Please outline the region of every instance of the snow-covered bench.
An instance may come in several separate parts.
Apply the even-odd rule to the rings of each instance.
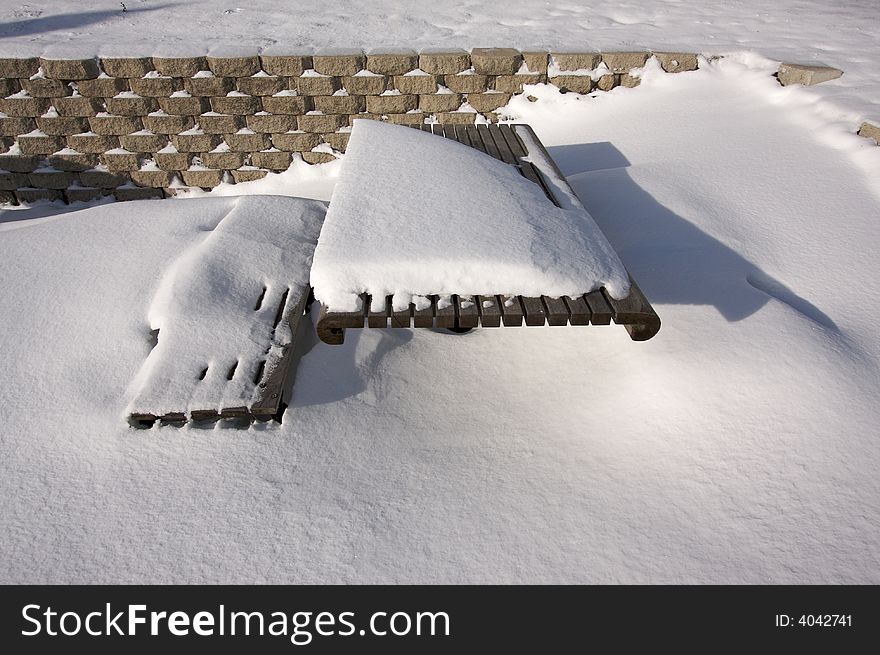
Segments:
[[[461,331],[476,327],[549,326],[623,325],[635,341],[651,339],[660,329],[659,317],[584,208],[529,125],[421,125],[420,130],[464,144],[510,166],[504,166],[462,148],[402,137],[403,128],[356,121],[342,174],[331,202],[311,272],[316,297],[322,304],[317,326],[318,336],[328,344],[342,344],[346,328],[448,328]],[[531,198],[524,179],[539,187],[545,199]],[[514,202],[505,204],[501,196],[514,195]],[[512,180],[503,169],[521,174]]]

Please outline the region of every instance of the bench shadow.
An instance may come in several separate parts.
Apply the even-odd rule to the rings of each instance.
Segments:
[[[48,32],[81,28],[114,17],[129,17],[134,14],[150,12],[166,8],[168,4],[158,6],[138,8],[127,8],[124,13],[119,5],[113,10],[99,10],[31,17],[22,20],[0,23],[0,38],[11,38]]]
[[[662,205],[631,178],[627,170],[630,162],[612,143],[603,142],[549,147],[549,152],[652,303],[660,304],[713,305],[730,323],[752,316],[772,298],[781,301],[808,319],[828,329],[840,332],[835,322],[817,306],[726,245]],[[589,194],[589,188],[601,189],[601,193]]]

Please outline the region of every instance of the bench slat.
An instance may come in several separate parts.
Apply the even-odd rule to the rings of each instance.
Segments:
[[[518,327],[522,326],[524,316],[521,302],[519,297],[515,296],[510,297],[506,296],[499,296],[500,300],[500,309],[502,313],[502,319],[505,327]]]
[[[525,317],[525,322],[527,326],[543,326],[546,321],[545,309],[540,297],[521,297],[522,304],[524,309]]]
[[[413,324],[415,328],[432,328],[434,324],[434,316],[436,308],[436,298],[432,296],[430,306],[421,310],[414,310],[413,315]]]
[[[369,328],[383,328],[388,327],[388,321],[391,314],[391,296],[387,296],[383,302],[380,298],[378,301],[375,297],[371,297],[371,301],[369,306],[368,321]]]
[[[564,295],[563,299],[570,313],[570,324],[573,326],[585,326],[590,324],[591,312],[589,307],[583,297],[572,298]]]
[[[480,317],[480,322],[483,327],[500,327],[501,323],[501,312],[499,309],[499,299],[495,296],[475,296],[475,301]],[[487,307],[483,303],[492,303]]]
[[[612,315],[611,309],[600,290],[595,290],[584,296],[584,297],[591,310],[591,321],[593,325],[608,325],[611,323]]]
[[[411,321],[415,306],[411,302],[405,310],[395,311],[392,310],[391,321],[391,328],[407,328],[411,327]]]
[[[546,296],[541,297],[546,312],[547,322],[550,326],[564,326],[568,323],[569,317],[569,312],[567,306],[562,298],[554,298]]]
[[[474,328],[479,326],[479,312],[476,305],[471,297],[466,296],[462,297],[457,295],[454,297],[458,315],[458,323],[457,327],[466,328]]]
[[[440,305],[440,298],[437,298],[436,310],[434,323],[437,328],[448,328],[455,327],[456,312],[454,304],[451,298],[448,299],[448,305],[442,308]]]

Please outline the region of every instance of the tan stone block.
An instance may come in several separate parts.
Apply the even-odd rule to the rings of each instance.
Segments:
[[[301,155],[304,161],[310,164],[321,164],[335,161],[336,157],[332,154],[321,152],[303,152]]]
[[[152,114],[143,117],[143,122],[145,129],[157,134],[163,134],[168,135],[177,133],[188,130],[194,127],[195,122],[193,116],[185,115]]]
[[[342,86],[349,93],[353,95],[378,95],[384,92],[388,87],[389,78],[385,76],[375,75],[361,75],[357,76],[349,76],[341,78]]]
[[[321,138],[319,133],[290,132],[288,133],[270,135],[274,147],[287,152],[301,152],[310,150],[320,144]]]
[[[186,78],[191,77],[200,71],[207,70],[208,66],[205,57],[198,56],[194,57],[158,57],[154,56],[152,59],[153,66],[161,75],[176,78]]]
[[[47,78],[21,79],[21,85],[31,97],[50,98],[62,97],[71,95],[72,91],[67,82],[60,80]]]
[[[415,112],[411,112],[400,114],[388,114],[387,119],[390,123],[401,125],[418,125],[423,124],[425,119],[429,115],[420,111]]]
[[[19,117],[36,117],[44,114],[50,105],[50,101],[45,98],[21,97],[14,97],[0,99],[0,111],[8,116]]]
[[[504,75],[515,74],[522,65],[522,56],[519,51],[511,48],[474,48],[471,52],[471,62],[475,72],[482,75]]]
[[[172,178],[172,174],[170,171],[158,170],[139,170],[131,172],[132,181],[137,185],[145,187],[164,188],[170,185]]]
[[[609,74],[610,75],[604,75],[598,79],[595,85],[597,89],[604,91],[609,91],[618,85],[618,76]]]
[[[212,188],[220,184],[222,181],[224,170],[198,169],[183,170],[181,176],[184,182],[187,186],[205,188]]]
[[[73,183],[75,178],[70,172],[62,171],[53,171],[41,170],[33,172],[28,175],[29,186],[38,188],[55,189],[65,189]]]
[[[428,113],[456,111],[462,104],[462,96],[457,93],[448,93],[444,94],[419,95],[419,109]]]
[[[27,155],[46,155],[51,154],[63,148],[65,143],[62,138],[55,136],[20,135],[17,140],[19,148],[22,154]]]
[[[155,69],[151,58],[147,57],[101,57],[101,66],[106,74],[111,77],[126,78],[141,78],[148,73]]]
[[[312,109],[312,99],[302,96],[280,95],[282,96],[267,96],[262,98],[262,106],[263,110],[271,114],[288,115],[296,115],[303,114]]]
[[[28,173],[38,168],[41,164],[42,157],[29,155],[16,155],[2,154],[0,157],[0,170],[4,170],[21,173]]]
[[[216,113],[227,114],[244,115],[256,113],[262,109],[260,98],[247,95],[230,95],[221,97],[212,97],[210,101],[212,109]]]
[[[590,77],[585,75],[560,75],[548,78],[551,85],[557,86],[562,92],[572,92],[582,94],[588,94],[594,89],[594,83]]]
[[[251,96],[271,96],[285,89],[287,85],[287,78],[275,76],[253,76],[251,77],[237,78],[236,84],[237,90]]]
[[[128,172],[140,169],[140,155],[137,153],[133,153],[121,151],[111,151],[100,155],[100,161],[110,172]]]
[[[422,52],[419,57],[419,68],[427,73],[435,75],[444,75],[455,74],[465,70],[471,67],[471,58],[468,52],[461,50],[451,50],[447,51],[430,51]]]
[[[275,171],[281,171],[285,170],[290,166],[291,158],[290,152],[284,151],[260,151],[251,154],[251,161],[253,165],[263,168]]]
[[[0,77],[0,97],[4,98],[10,95],[17,93],[21,90],[21,85],[19,79],[4,78]]]
[[[626,73],[635,68],[640,68],[644,66],[650,56],[649,52],[611,52],[609,53],[602,53],[602,59],[608,68],[615,73]]]
[[[132,133],[143,129],[141,117],[135,116],[103,115],[88,118],[91,130],[97,134],[118,136]]]
[[[437,121],[442,124],[473,124],[477,115],[475,112],[444,112],[436,114]]]
[[[89,154],[100,154],[108,150],[116,149],[120,147],[120,141],[117,136],[105,135],[100,135],[92,133],[76,134],[67,137],[67,143],[70,148],[80,153]]]
[[[228,77],[218,77],[198,77],[186,78],[183,80],[184,88],[191,96],[204,97],[224,96],[234,89],[234,81]]]
[[[290,78],[290,82],[294,85],[299,94],[305,96],[312,96],[331,95],[340,89],[340,80],[336,77],[327,77],[306,76],[302,77]]]
[[[217,134],[185,134],[170,135],[172,143],[179,152],[191,153],[206,152],[212,150],[218,146],[222,141],[221,137]]]
[[[255,181],[263,178],[268,174],[267,171],[253,168],[244,169],[245,168],[235,169],[230,171],[235,184]]]
[[[37,117],[36,124],[39,130],[51,136],[64,136],[81,133],[89,130],[88,119],[80,117],[57,117]]]
[[[10,172],[0,169],[0,190],[7,191],[13,191],[21,187],[26,187],[29,183],[27,174]]]
[[[366,96],[367,107],[367,111],[374,114],[382,114],[405,113],[417,108],[419,99],[417,95],[408,94],[404,95],[392,95]]]
[[[15,195],[20,203],[32,203],[40,201],[53,201],[60,200],[64,197],[60,190],[40,188],[30,188],[24,187],[16,190]]]
[[[40,57],[40,64],[46,77],[65,80],[83,80],[97,78],[100,73],[98,66],[97,60],[93,58],[81,59],[60,59]]]
[[[553,60],[557,67],[562,71],[594,70],[598,67],[602,60],[602,55],[596,52],[554,52],[552,55]]]
[[[467,102],[475,109],[481,113],[494,111],[499,108],[507,104],[510,100],[511,94],[507,93],[496,92],[494,93],[473,93],[468,95]]]
[[[98,170],[86,170],[79,173],[80,182],[84,186],[98,188],[111,188],[123,185],[130,182],[130,177],[122,173]]]
[[[241,167],[244,164],[246,155],[240,152],[227,151],[225,152],[207,152],[200,155],[203,165],[209,168],[220,169],[232,169]]]
[[[130,90],[128,80],[123,78],[99,78],[88,80],[82,80],[75,82],[78,93],[85,97],[102,98],[107,98],[112,97],[121,92]]]
[[[639,86],[641,80],[637,77],[627,74],[622,74],[620,77],[620,85],[624,87],[630,88],[634,88]]]
[[[838,78],[843,75],[843,71],[838,69],[826,66],[808,65],[804,65],[789,63],[784,63],[780,65],[777,77],[780,83],[784,86],[795,84],[810,86]]]
[[[863,122],[858,131],[858,135],[867,138],[872,139],[878,145],[880,145],[880,126],[867,122]]]
[[[98,188],[77,186],[73,186],[64,191],[65,198],[68,203],[85,202],[91,202],[107,195],[104,190]]]
[[[182,89],[182,83],[180,79],[168,77],[153,77],[151,78],[135,78],[129,80],[129,84],[132,91],[140,96],[153,98],[168,97],[173,93]]]
[[[206,60],[210,71],[219,77],[247,77],[257,73],[260,69],[260,63],[258,55],[248,56],[220,57],[208,55]]]
[[[137,96],[125,96],[121,97],[113,97],[105,99],[105,104],[108,112],[115,115],[122,116],[136,116],[140,117],[159,109],[158,101],[154,98],[148,98]]]
[[[161,135],[153,134],[145,131],[142,133],[124,135],[119,138],[123,148],[132,152],[147,153],[154,153],[164,148],[168,145],[169,140],[167,135]]]
[[[444,85],[454,92],[459,93],[477,93],[482,92],[488,89],[488,77],[484,75],[472,74],[462,74],[458,75],[446,75],[444,78]]]
[[[190,164],[191,156],[189,153],[175,152],[155,152],[153,158],[159,168],[166,171],[181,171],[187,169]]]
[[[159,105],[162,110],[169,115],[192,116],[196,116],[206,112],[209,108],[209,103],[207,98],[187,96],[175,96],[177,97],[159,98],[158,101]]]
[[[248,128],[256,132],[269,134],[286,132],[295,129],[296,123],[295,116],[284,114],[265,114],[246,115],[246,123]]]
[[[53,101],[53,105],[60,116],[76,117],[89,117],[94,116],[104,109],[102,102],[97,99],[79,96],[58,98]]]
[[[548,71],[549,56],[547,51],[531,51],[522,53],[523,60],[531,73],[536,74],[546,75]]]
[[[33,57],[23,58],[13,57],[15,58],[0,58],[0,77],[9,78],[26,79],[37,74],[40,64],[39,60]]]
[[[240,133],[224,135],[224,139],[231,149],[238,152],[245,152],[245,153],[263,150],[270,146],[270,139],[267,134],[259,133]]]
[[[9,136],[17,136],[21,134],[26,134],[38,128],[35,119],[31,117],[0,117],[0,135]]]
[[[313,98],[313,103],[315,110],[328,114],[351,114],[365,111],[366,105],[364,96],[354,95],[346,96],[317,96]]]
[[[271,75],[286,77],[297,77],[301,75],[303,71],[312,68],[311,56],[293,55],[260,55],[262,69]]]
[[[664,71],[672,73],[697,70],[698,66],[698,59],[696,54],[690,53],[656,52],[654,54],[660,63]]]
[[[163,190],[158,188],[130,186],[132,187],[119,187],[114,189],[112,193],[116,200],[121,202],[126,201],[160,199],[164,197]]]
[[[383,75],[401,75],[412,70],[419,68],[419,55],[414,51],[402,51],[395,53],[372,53],[367,55],[367,59],[366,68],[372,72]]]
[[[244,127],[244,118],[238,115],[216,114],[205,113],[196,118],[201,130],[207,134],[224,134],[233,133]]]
[[[347,120],[346,116],[338,115],[310,114],[297,116],[297,121],[298,129],[305,132],[322,133],[333,132],[347,124]]]
[[[350,138],[350,133],[336,132],[322,135],[324,142],[330,145],[335,150],[342,152],[346,150],[348,142]]]
[[[431,94],[436,92],[438,87],[436,78],[432,75],[402,75],[393,77],[393,86],[403,94]]]
[[[494,90],[510,93],[521,93],[523,90],[523,85],[532,84],[547,83],[547,76],[543,74],[516,74],[518,75],[498,76],[494,79]]]
[[[347,52],[338,54],[323,54],[313,55],[312,59],[314,68],[316,72],[326,75],[335,76],[350,76],[365,68],[366,58],[364,54],[359,52]]]

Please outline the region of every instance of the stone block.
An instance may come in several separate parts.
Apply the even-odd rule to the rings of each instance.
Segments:
[[[140,170],[131,172],[132,181],[139,186],[145,187],[164,188],[170,185],[172,178],[172,174],[170,171],[158,170]]]
[[[609,75],[603,75],[595,84],[596,88],[602,91],[609,91],[618,85],[619,81],[617,75],[607,74]]]
[[[36,78],[34,79],[25,79],[21,80],[21,85],[28,94],[33,97],[46,98],[53,98],[71,95],[72,90],[66,81],[48,78]]]
[[[880,145],[880,126],[867,122],[863,122],[858,131],[858,135],[867,138],[871,139],[878,145]]]
[[[117,201],[128,201],[139,200],[160,199],[164,198],[163,190],[159,188],[128,186],[123,186],[113,190],[112,194]]]
[[[602,60],[602,55],[595,52],[555,52],[551,54],[554,64],[564,73],[566,71],[591,70],[595,70]]]
[[[350,76],[365,68],[366,62],[366,58],[364,54],[360,52],[347,52],[338,54],[319,54],[312,57],[313,66],[315,71],[324,75],[335,76]]]
[[[234,79],[227,77],[218,77],[198,77],[186,78],[183,80],[184,88],[190,95],[205,97],[224,96],[234,89]]]
[[[199,169],[182,170],[181,174],[184,184],[193,187],[199,187],[205,189],[213,188],[221,183],[224,172],[223,170]]]
[[[263,110],[271,114],[284,115],[296,115],[303,114],[311,110],[313,104],[311,98],[307,98],[303,96],[287,95],[279,96],[266,96],[261,99]]]
[[[324,133],[333,132],[347,124],[347,117],[342,115],[307,114],[298,116],[297,121],[298,129],[305,132],[318,133]]]
[[[322,135],[324,142],[330,145],[335,150],[341,152],[345,152],[350,137],[350,133],[336,132]]]
[[[251,96],[271,96],[285,89],[287,85],[287,81],[286,77],[271,76],[253,76],[249,77],[237,78],[236,85],[238,91]]]
[[[202,131],[208,134],[226,134],[236,132],[244,126],[244,120],[243,116],[222,114],[207,113],[199,116],[196,119]]]
[[[546,74],[531,73],[529,74],[521,74],[495,77],[493,86],[495,90],[507,93],[521,93],[523,89],[523,85],[544,83],[548,81]]]
[[[76,85],[78,93],[85,97],[98,98],[108,98],[117,95],[118,93],[130,90],[128,80],[123,78],[96,78],[98,79],[76,81]]]
[[[654,52],[654,56],[656,56],[664,71],[671,73],[687,71],[697,70],[698,66],[698,59],[696,54],[690,53]]]
[[[7,191],[13,191],[21,187],[26,187],[28,184],[28,175],[21,173],[16,173],[0,170],[0,190]]]
[[[289,133],[277,134],[271,135],[272,144],[276,148],[282,151],[289,152],[301,152],[310,150],[319,145],[321,141],[321,137],[319,133],[288,132]]]
[[[132,152],[145,153],[154,153],[166,147],[169,140],[167,135],[157,135],[145,130],[135,133],[121,136],[120,141],[123,148]]]
[[[313,103],[315,110],[328,114],[351,114],[365,111],[366,106],[365,97],[358,95],[349,95],[347,96],[317,96],[313,98]]]
[[[106,74],[111,77],[124,78],[141,78],[148,73],[154,70],[154,66],[151,57],[101,57],[101,66]]]
[[[602,53],[602,60],[613,73],[628,73],[630,70],[643,67],[651,54],[647,52],[611,52],[609,53]]]
[[[810,86],[838,78],[843,75],[843,71],[832,67],[815,65],[805,65],[789,63],[784,63],[780,65],[777,75],[779,82],[784,86],[795,84]]]
[[[50,170],[40,170],[32,172],[28,176],[29,186],[37,188],[56,189],[65,189],[73,183],[75,178],[73,174],[65,171]]]
[[[105,99],[105,104],[108,112],[115,115],[122,116],[136,116],[140,117],[158,110],[159,106],[156,99],[138,96],[118,96]]]
[[[97,78],[100,72],[96,58],[74,59],[61,59],[40,57],[40,64],[46,77],[64,80],[84,80]]]
[[[4,98],[10,95],[13,95],[21,90],[21,85],[19,79],[5,78],[0,77],[0,97]]]
[[[155,152],[153,158],[159,168],[166,171],[181,171],[186,169],[190,166],[191,155],[188,153],[174,152]]]
[[[620,74],[620,86],[630,88],[634,88],[640,85],[641,79],[638,77],[633,76],[629,74]]]
[[[208,66],[205,57],[198,56],[194,57],[157,57],[155,56],[151,59],[156,71],[165,76],[177,78],[186,78],[191,77],[200,71],[207,70]]]
[[[471,58],[469,53],[463,50],[451,50],[447,51],[426,51],[421,53],[419,57],[419,68],[425,72],[434,75],[446,75],[455,74],[465,70],[471,67]]]
[[[90,187],[107,189],[123,185],[130,182],[130,177],[126,174],[101,170],[86,170],[79,173],[80,182],[83,186]]]
[[[446,93],[444,94],[420,95],[418,108],[427,113],[446,112],[454,111],[460,107],[462,103],[462,96],[457,93]]]
[[[11,147],[15,144],[15,140],[13,137],[5,136],[0,136],[0,153],[4,153],[8,152]]]
[[[230,171],[235,184],[255,181],[263,178],[268,174],[267,171],[254,168],[242,168],[236,169]]]
[[[378,75],[359,75],[357,76],[349,76],[341,78],[342,86],[348,93],[354,95],[378,95],[384,92],[388,87],[389,77]]]
[[[402,74],[413,70],[419,68],[419,55],[414,51],[409,50],[407,51],[367,54],[366,69],[377,74],[393,76]]]
[[[91,131],[97,134],[116,136],[129,134],[143,129],[142,121],[140,117],[136,116],[102,115],[88,118]]]
[[[306,70],[312,68],[311,56],[293,55],[261,55],[260,58],[263,71],[271,75],[285,77],[298,77]]]
[[[93,154],[100,154],[106,151],[115,149],[120,147],[120,141],[118,136],[106,135],[99,135],[95,133],[84,133],[71,135],[67,137],[67,143],[70,148],[80,153]]]
[[[247,77],[256,73],[261,69],[258,55],[249,56],[219,57],[208,55],[207,62],[210,71],[219,77]]]
[[[18,199],[14,191],[0,191],[0,204],[14,205],[18,205],[19,203]]]
[[[480,113],[491,112],[507,104],[511,98],[511,94],[499,92],[490,93],[473,93],[468,95],[467,102]]]
[[[194,127],[195,122],[193,117],[188,115],[172,115],[156,113],[142,117],[144,128],[156,134],[164,134],[168,135],[177,133],[188,130]]]
[[[460,74],[458,75],[446,75],[444,78],[444,85],[454,92],[459,93],[478,93],[488,90],[488,77],[484,75],[472,74]]]
[[[416,109],[420,98],[416,95],[409,94],[405,95],[401,94],[399,95],[390,95],[366,96],[367,107],[367,111],[374,114],[383,114],[404,113]]]
[[[132,91],[137,94],[144,97],[155,98],[166,97],[177,91],[181,90],[183,85],[180,79],[168,77],[152,77],[148,78],[134,78],[129,80],[129,85]]]
[[[0,116],[0,135],[9,136],[17,136],[21,134],[26,134],[38,128],[35,119],[30,117],[10,117]]]
[[[105,196],[105,191],[99,188],[79,186],[72,186],[64,191],[65,200],[69,203],[84,202],[90,202]]]
[[[97,154],[92,154],[75,152],[68,152],[66,153],[57,153],[53,154],[48,157],[48,162],[51,167],[62,171],[77,172],[90,169],[96,167],[99,162],[99,158]]]
[[[110,172],[128,172],[140,169],[140,155],[137,153],[132,153],[120,149],[106,152],[100,155],[100,161]]]
[[[259,114],[250,115],[245,117],[247,127],[256,132],[269,134],[286,132],[295,129],[296,123],[295,115],[277,114],[257,113]]]
[[[420,111],[417,111],[400,114],[388,114],[387,117],[389,123],[401,125],[419,125],[423,124],[425,119],[428,115]]]
[[[281,171],[285,170],[290,166],[291,158],[290,152],[286,151],[260,151],[251,154],[251,160],[252,164],[258,167],[275,171]],[[311,137],[315,135],[308,135]],[[304,148],[307,150],[311,148]]]
[[[65,145],[64,139],[56,136],[25,134],[18,137],[17,142],[21,153],[25,155],[47,155],[62,149]]]
[[[401,75],[393,77],[393,86],[403,94],[431,94],[436,92],[438,87],[436,78],[432,75]]]
[[[319,164],[328,163],[336,160],[335,156],[329,153],[321,152],[312,152],[310,151],[301,153],[303,160],[310,164]]]
[[[158,101],[161,110],[170,115],[189,116],[197,116],[209,110],[209,103],[207,98],[187,96],[175,96],[166,98],[159,98]]]
[[[224,135],[224,139],[231,149],[237,152],[247,153],[262,150],[270,147],[270,138],[268,134],[260,133],[243,133],[240,132],[233,134]]]
[[[474,124],[477,114],[473,112],[444,112],[436,114],[436,117],[439,123],[448,124]]]
[[[536,74],[546,75],[548,71],[549,57],[547,51],[527,51],[522,53],[523,60],[531,73]]]
[[[245,153],[229,151],[223,152],[211,152],[201,153],[200,158],[205,167],[217,169],[232,169],[241,167],[244,163],[246,157]]]
[[[56,136],[64,136],[81,133],[89,130],[88,119],[81,117],[37,117],[36,124],[39,130],[49,135]]]
[[[290,78],[290,82],[295,86],[297,93],[304,96],[312,96],[331,95],[340,89],[340,81],[338,77],[316,76],[304,76],[302,77]]]
[[[522,65],[522,56],[519,51],[511,48],[474,48],[471,52],[471,62],[475,72],[482,75],[507,75],[516,73]]]
[[[0,111],[8,116],[19,117],[35,117],[40,116],[45,113],[50,105],[50,100],[45,98],[23,97],[12,97],[0,99]]]
[[[28,204],[40,201],[54,201],[63,199],[62,192],[58,190],[42,188],[32,188],[24,187],[16,190],[15,194],[19,202]]]
[[[0,77],[7,78],[27,79],[36,74],[37,74],[40,64],[39,60],[33,57],[25,58],[0,58]]]
[[[572,92],[582,94],[590,93],[594,89],[594,84],[591,78],[585,75],[561,75],[548,78],[551,85],[557,86],[562,92]]]
[[[53,101],[53,105],[60,116],[72,117],[91,117],[104,110],[103,104],[99,99],[80,96],[75,96],[71,97],[58,98]]]
[[[188,134],[170,135],[172,143],[179,152],[189,153],[206,152],[212,150],[218,146],[222,141],[221,137],[217,134],[210,134]]]
[[[2,154],[0,157],[0,170],[4,170],[12,172],[23,173],[28,173],[40,167],[42,157],[37,156],[23,155],[18,154],[16,155]]]
[[[221,114],[240,115],[246,115],[255,113],[262,109],[260,98],[248,95],[228,95],[230,96],[213,97],[209,100],[213,111]]]

